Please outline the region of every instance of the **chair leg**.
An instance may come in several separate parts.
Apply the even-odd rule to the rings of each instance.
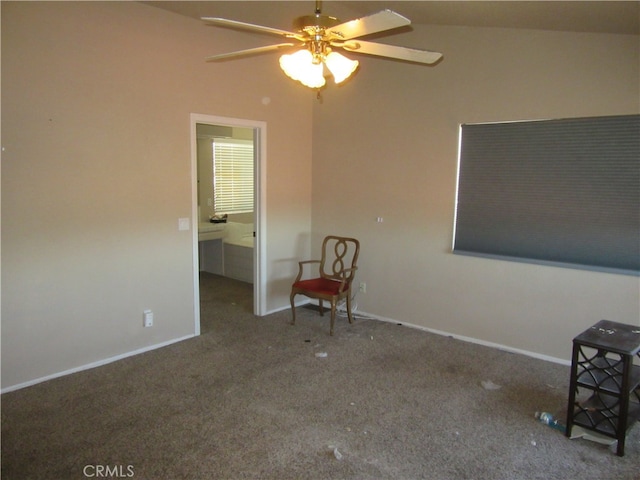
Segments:
[[[334,333],[334,329],[336,310],[336,304],[335,299],[331,301],[331,309],[330,330],[330,334],[332,337]]]
[[[324,315],[323,300],[321,299],[319,299],[319,312],[322,317]]]
[[[292,292],[290,296],[291,309],[292,313],[292,320],[291,325],[295,325],[296,318],[295,313],[295,309],[294,298],[296,294]]]
[[[352,314],[351,309],[351,296],[349,293],[346,298],[346,302],[348,318],[350,324],[354,323],[353,322]]]

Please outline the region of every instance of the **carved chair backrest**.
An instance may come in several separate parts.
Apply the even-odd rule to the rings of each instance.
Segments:
[[[359,241],[353,238],[336,236],[326,236],[323,242],[322,249],[322,256],[320,268],[320,273],[323,278],[328,278],[336,280],[343,280],[342,271],[349,269],[353,269],[346,273],[346,280],[349,284],[354,276],[358,258],[360,246]]]

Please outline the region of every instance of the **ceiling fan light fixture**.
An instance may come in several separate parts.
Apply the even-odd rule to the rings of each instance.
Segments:
[[[218,26],[276,35],[286,40],[282,43],[251,48],[207,57],[206,61],[217,61],[269,52],[298,45],[299,50],[291,54],[285,54],[280,57],[280,66],[286,75],[310,88],[320,90],[326,83],[324,68],[326,64],[326,75],[332,74],[337,85],[350,78],[360,64],[334,51],[340,49],[356,53],[427,65],[435,64],[441,60],[443,54],[432,51],[361,40],[359,38],[411,25],[411,20],[391,10],[387,9],[343,23],[336,18],[321,14],[321,2],[317,0],[315,14],[300,17],[294,21],[294,31],[290,31],[228,19],[213,17],[201,17],[206,21]]]
[[[354,60],[351,60],[337,52],[331,51],[325,58],[325,63],[327,67],[332,74],[334,78],[335,83],[338,84],[350,77],[353,72],[358,68],[359,62]]]
[[[307,49],[303,49],[291,54],[286,54],[281,56],[279,62],[281,68],[287,76],[297,81],[310,88],[319,88],[325,85],[326,81],[323,75],[323,64],[314,62],[314,58],[311,52]]]

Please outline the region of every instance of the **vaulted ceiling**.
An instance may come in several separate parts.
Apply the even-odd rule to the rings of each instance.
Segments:
[[[322,10],[324,14],[335,16],[345,21],[389,8],[411,19],[413,24],[516,28],[564,31],[627,34],[640,34],[640,2],[635,1],[424,1],[330,1],[322,2]],[[293,19],[298,16],[312,14],[315,8],[315,1],[149,1],[144,3],[190,17],[215,16],[289,30]]]

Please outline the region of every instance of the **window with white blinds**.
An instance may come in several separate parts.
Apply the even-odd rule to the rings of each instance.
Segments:
[[[213,143],[213,173],[214,195],[214,208],[215,214],[224,214],[252,212],[254,208],[254,155],[253,142],[233,139],[215,139]]]
[[[461,126],[459,169],[454,241],[454,252],[466,254],[545,263],[638,275],[640,268],[640,115],[618,116],[484,124],[465,124]]]

